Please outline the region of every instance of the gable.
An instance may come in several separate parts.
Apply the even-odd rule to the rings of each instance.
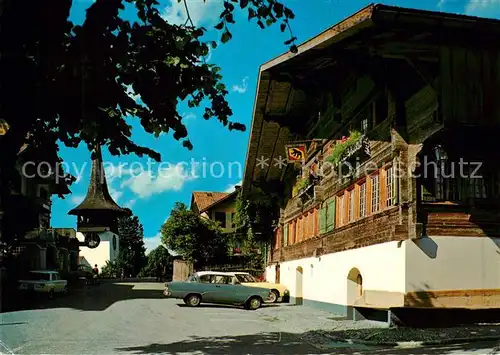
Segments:
[[[193,192],[192,196],[191,209],[194,211],[199,212],[203,211],[210,206],[229,195],[229,193],[221,192]]]

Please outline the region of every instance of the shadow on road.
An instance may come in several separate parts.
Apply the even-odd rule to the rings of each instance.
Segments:
[[[141,346],[120,348],[114,349],[120,352],[128,352],[134,354],[178,354],[195,353],[199,352],[207,355],[214,354],[318,354],[322,353],[310,345],[306,344],[298,339],[296,334],[282,333],[276,333],[265,333],[249,335],[212,337],[194,337],[188,340],[167,344],[152,344]]]
[[[63,308],[71,308],[83,311],[101,311],[106,309],[115,303],[120,301],[136,299],[163,299],[163,283],[154,283],[138,285],[133,283],[119,282],[115,283],[109,282],[105,282],[98,285],[86,285],[79,289],[72,289],[67,295],[61,296],[56,296],[53,300],[48,299],[42,295],[30,295],[18,293],[10,294],[8,298],[2,299],[2,313],[25,310]]]
[[[334,342],[321,344],[317,334],[312,331],[298,334],[278,332],[236,336],[204,337],[193,337],[188,340],[167,344],[160,344],[156,343],[140,346],[116,348],[120,353],[127,352],[131,354],[182,354],[200,352],[207,355],[218,354],[322,354],[328,353],[333,354],[399,354],[403,355],[418,354],[454,354],[458,352],[490,349],[495,346],[495,342],[461,344],[438,347],[432,347],[405,349],[348,344],[341,342]],[[312,347],[312,343],[323,348]]]
[[[56,296],[55,299],[50,300],[42,295],[24,295],[20,293],[11,294],[8,298],[2,300],[2,313],[26,310],[62,308],[70,308],[85,311],[103,311],[115,303],[121,301],[136,299],[163,299],[163,283],[139,283],[133,279],[133,281],[103,282],[99,285],[86,285],[79,289],[73,289],[67,295],[61,296]],[[223,305],[215,305],[203,304],[198,307],[207,308],[239,308],[235,306]],[[274,304],[266,304],[262,307],[274,307],[279,306]],[[187,307],[180,299],[178,307]]]

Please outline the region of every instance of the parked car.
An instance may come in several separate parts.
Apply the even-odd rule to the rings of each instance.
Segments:
[[[272,303],[278,302],[281,297],[281,302],[289,302],[290,294],[289,290],[285,285],[260,281],[250,274],[246,272],[234,272],[233,274],[237,277],[238,281],[243,285],[251,287],[259,287],[269,289],[271,289],[272,295],[268,302]]]
[[[243,306],[247,309],[252,310],[258,309],[271,295],[271,290],[267,289],[244,286],[240,283],[235,275],[229,273],[197,272],[190,276],[187,281],[181,282],[177,281],[165,283],[164,296],[170,298],[182,299],[187,306],[194,307],[198,306],[202,303],[231,304],[239,306]]]
[[[47,294],[51,299],[53,298],[55,293],[59,293],[64,294],[67,292],[67,280],[62,279],[57,271],[45,270],[33,270],[35,271],[30,271],[28,277],[24,279],[18,281],[19,285],[18,289],[21,291]]]

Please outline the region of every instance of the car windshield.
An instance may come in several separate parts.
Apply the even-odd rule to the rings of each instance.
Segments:
[[[252,275],[248,274],[236,274],[236,276],[239,282],[244,283],[251,283],[258,282]]]
[[[46,280],[50,281],[50,274],[47,273],[31,272],[28,278],[30,280]]]

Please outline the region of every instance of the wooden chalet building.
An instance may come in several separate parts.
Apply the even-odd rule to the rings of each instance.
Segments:
[[[336,313],[353,316],[352,309],[445,308],[499,308],[500,302],[500,131],[500,50],[496,38],[500,38],[500,21],[381,5],[370,5],[301,45],[297,54],[287,53],[261,65],[242,190],[246,192],[261,178],[284,180],[284,204],[266,270],[266,279],[287,285],[297,303],[328,308]],[[272,163],[285,156],[285,145],[301,140],[310,141],[305,164],[298,168],[291,164],[284,168]],[[269,158],[269,165],[259,164],[262,158]]]
[[[238,233],[235,224],[236,206],[236,202],[241,186],[235,186],[235,190],[232,192],[208,192],[196,191],[192,193],[190,208],[192,211],[198,214],[203,218],[209,219],[219,223],[224,234],[228,236]],[[231,244],[230,255],[238,255],[242,253],[241,248],[241,244],[236,237],[235,239]]]
[[[206,192],[196,191],[192,193],[191,203],[190,208],[193,212],[198,213],[201,217],[209,219],[220,223],[224,233],[234,233],[235,231],[234,221],[236,210],[236,200],[238,193],[240,187],[238,185],[232,193],[224,192]]]

